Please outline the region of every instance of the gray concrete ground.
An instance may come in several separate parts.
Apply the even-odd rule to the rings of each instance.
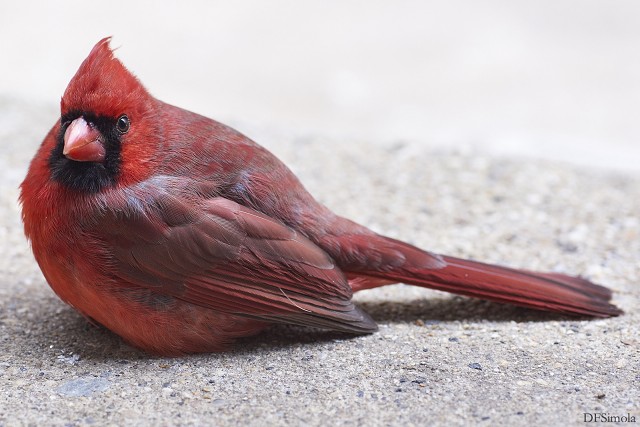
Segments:
[[[504,425],[583,425],[586,414],[633,415],[640,423],[640,303],[640,147],[638,140],[640,3],[634,0],[604,2],[597,0],[377,1],[195,1],[173,5],[117,0],[104,4],[77,0],[0,2],[0,143],[0,425]],[[338,212],[382,232],[435,251],[520,267],[580,274],[611,287],[626,314],[616,319],[586,320],[541,313],[399,285],[361,293],[355,297],[380,325],[380,332],[360,338],[281,325],[239,344],[233,352],[172,359],[152,358],[129,347],[109,332],[89,325],[49,290],[22,234],[16,195],[30,158],[58,114],[55,103],[93,43],[112,34],[119,58],[161,99],[228,122],[281,156],[316,196]]]
[[[481,152],[437,150],[425,142],[372,145],[365,140],[300,136],[235,123],[285,160],[318,198],[340,213],[382,232],[438,252],[533,269],[580,273],[615,290],[614,300],[627,314],[615,319],[591,320],[564,317],[399,285],[360,293],[356,298],[380,325],[379,333],[360,337],[280,325],[259,336],[242,341],[231,353],[202,355],[172,359],[151,357],[126,345],[110,332],[92,326],[52,294],[40,273],[22,233],[16,190],[42,137],[58,115],[55,109],[4,98],[0,99],[0,198],[0,425],[412,425],[582,425],[587,412],[640,418],[640,338],[638,333],[640,284],[640,175],[600,172],[560,164],[522,159],[489,157]]]

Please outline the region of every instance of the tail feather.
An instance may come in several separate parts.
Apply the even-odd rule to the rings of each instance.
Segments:
[[[369,272],[370,277],[376,278],[368,283],[374,286],[363,286],[358,290],[395,281],[503,303],[508,303],[541,310],[597,317],[610,317],[622,314],[621,310],[608,302],[611,297],[611,291],[604,287],[590,282],[584,279],[556,273],[539,273],[498,266],[451,257],[443,256],[446,266],[440,269],[404,269],[381,272]]]
[[[405,243],[393,239],[383,238],[385,244],[372,246],[369,238],[369,251],[392,253],[404,253],[405,263],[387,268],[359,268],[350,272],[349,277],[354,291],[400,282],[488,300],[548,311],[596,317],[609,317],[623,314],[622,310],[609,302],[613,293],[607,288],[593,283],[585,279],[557,273],[541,273],[499,266],[447,256],[441,256],[425,252]],[[442,261],[437,264],[434,260]]]

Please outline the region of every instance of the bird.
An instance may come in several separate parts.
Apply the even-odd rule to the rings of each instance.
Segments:
[[[351,300],[354,292],[399,282],[497,302],[570,315],[602,318],[620,315],[622,311],[610,302],[612,291],[583,278],[557,273],[542,273],[505,267],[428,252],[405,242],[382,235],[334,213],[311,196],[290,169],[267,150],[227,125],[156,99],[115,55],[108,36],[95,45],[67,86],[60,103],[60,116],[37,150],[19,190],[24,230],[43,276],[56,294],[90,321],[108,328],[131,345],[153,354],[169,356],[227,351],[238,338],[254,335],[274,324],[288,324],[338,331],[351,334],[368,334],[377,331],[377,323]]]

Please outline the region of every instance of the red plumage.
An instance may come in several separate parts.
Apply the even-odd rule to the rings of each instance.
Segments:
[[[67,87],[61,102],[61,120],[53,126],[34,158],[21,188],[25,233],[31,241],[34,255],[51,287],[64,300],[88,318],[109,328],[132,344],[150,352],[167,355],[224,350],[235,338],[254,334],[274,322],[298,324],[356,333],[374,332],[376,323],[351,301],[353,291],[400,282],[539,309],[605,318],[622,312],[610,303],[611,291],[582,279],[559,274],[528,272],[433,254],[396,240],[381,236],[333,213],[313,199],[287,167],[274,156],[238,132],[212,120],[162,102],[152,97],[132,74],[114,57],[106,38],[96,45]]]

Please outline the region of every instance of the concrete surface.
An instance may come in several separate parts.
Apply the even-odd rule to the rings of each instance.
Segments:
[[[637,0],[443,1],[273,1],[243,0],[231,3],[199,0],[170,7],[147,1],[114,0],[108,5],[77,0],[0,2],[0,144],[0,425],[195,425],[583,425],[586,414],[633,415],[640,423],[640,261],[640,160],[639,81],[640,4]],[[107,331],[90,326],[51,292],[35,264],[22,232],[16,197],[30,158],[58,115],[55,105],[75,70],[97,40],[111,34],[119,56],[159,98],[230,123],[282,157],[317,197],[338,212],[380,231],[435,251],[533,269],[578,273],[611,287],[625,315],[615,319],[589,321],[541,313],[399,285],[357,294],[357,299],[380,325],[380,333],[360,338],[281,325],[240,343],[232,353],[166,359],[150,357],[129,347]]]
[[[379,333],[360,337],[280,325],[259,336],[239,342],[234,352],[171,359],[151,357],[123,344],[117,336],[92,326],[52,294],[40,273],[22,233],[16,190],[42,137],[58,115],[55,106],[29,103],[0,97],[0,196],[0,426],[27,425],[253,425],[583,425],[585,413],[630,414],[640,420],[640,341],[639,332],[640,176],[573,168],[563,164],[488,156],[481,152],[437,149],[423,143],[374,145],[365,140],[311,137],[235,123],[285,160],[315,195],[336,211],[383,232],[439,252],[534,269],[580,273],[615,290],[615,302],[627,312],[621,318],[590,320],[563,317],[399,285],[361,293],[356,298],[380,325]]]

